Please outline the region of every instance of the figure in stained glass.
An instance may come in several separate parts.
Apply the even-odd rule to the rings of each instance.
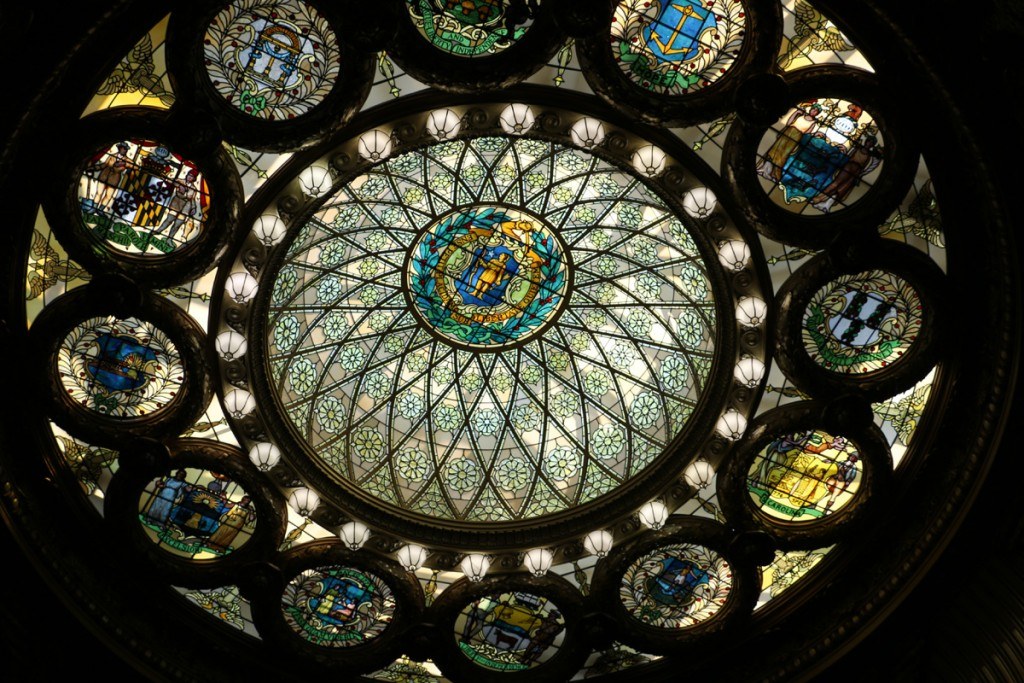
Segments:
[[[243,545],[249,538],[256,520],[250,497],[227,477],[203,470],[179,469],[171,476],[161,477],[151,483],[140,499],[140,519],[153,541],[174,553],[188,557],[225,555]]]
[[[752,499],[761,511],[772,517],[788,521],[813,521],[844,507],[857,492],[860,479],[859,454],[849,441],[841,436],[833,436],[820,430],[782,436],[765,446],[752,465],[747,481],[747,487]]]
[[[199,176],[198,170],[190,169],[183,180],[175,180],[173,194],[167,205],[167,212],[159,227],[159,231],[165,233],[168,239],[173,241],[174,237],[181,228],[187,226],[186,234],[191,233],[195,228],[195,222],[202,212],[199,200],[199,192],[195,184]]]
[[[183,470],[178,470],[172,478],[164,478],[160,480],[159,490],[145,514],[148,520],[160,525],[167,523],[175,504],[190,489],[190,485],[185,481],[187,473]]]
[[[123,252],[165,254],[190,241],[200,233],[209,207],[209,196],[202,174],[191,162],[174,153],[166,147],[153,142],[130,140],[120,142],[96,155],[84,170],[79,183],[79,197],[82,221],[106,248]],[[183,227],[186,231],[179,245],[174,240]]]
[[[563,249],[551,230],[523,217],[517,219],[494,206],[461,211],[443,220],[421,237],[411,262],[409,275],[417,310],[430,327],[457,341],[489,347],[518,341],[539,331],[564,299],[566,272]]]
[[[515,671],[528,669],[546,659],[565,627],[563,614],[545,598],[530,594],[518,592],[480,598],[465,607],[456,623],[460,648],[465,655],[481,666],[500,671]]]
[[[771,182],[780,193],[780,201],[792,210],[801,211],[810,205],[824,214],[847,204],[853,190],[861,184],[862,179],[882,164],[882,153],[877,126],[860,105],[842,100],[826,99],[806,102],[791,110],[772,144],[762,156],[756,172]]]

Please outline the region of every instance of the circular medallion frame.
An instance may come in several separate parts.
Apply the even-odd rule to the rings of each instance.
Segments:
[[[254,621],[264,641],[281,648],[290,656],[298,669],[318,670],[317,666],[328,667],[337,672],[368,673],[393,661],[407,644],[403,639],[419,622],[424,609],[424,595],[418,580],[392,560],[382,556],[367,548],[351,552],[335,539],[314,541],[281,553],[272,562],[280,571],[281,583],[267,582],[252,595]],[[328,647],[318,645],[300,636],[285,618],[282,602],[290,583],[307,571],[327,570],[345,569],[370,579],[377,578],[390,592],[395,604],[395,611],[387,625],[379,634],[359,645]],[[329,586],[320,596],[310,596],[317,601],[317,606],[333,612],[338,597],[353,597],[342,587],[332,592]],[[347,605],[341,609],[347,614],[359,612],[358,608],[372,590],[361,594],[353,612]]]
[[[342,39],[343,34],[339,28],[345,24],[343,7],[316,0],[286,0],[311,7],[334,33],[338,53],[339,72],[334,83],[323,99],[304,112],[278,121],[255,117],[230,104],[216,89],[207,70],[204,49],[208,27],[219,14],[233,7],[232,3],[206,1],[178,9],[172,13],[168,29],[167,50],[168,75],[178,99],[174,110],[205,111],[214,117],[229,142],[252,150],[276,152],[292,151],[315,144],[343,126],[359,110],[366,98],[373,82],[374,57],[357,50]],[[298,61],[285,71],[268,64],[264,68],[269,72],[280,73],[282,79],[302,70],[304,62],[312,57],[298,48],[275,46],[275,41],[264,35],[274,18],[270,18],[253,38],[257,44],[276,49],[276,53],[294,55],[293,59],[278,59],[283,63]],[[299,45],[308,38],[299,38],[293,28],[282,25],[276,29]],[[274,5],[276,0],[252,0],[252,4]],[[256,59],[258,67],[263,65],[262,58],[249,57],[248,69]],[[261,54],[271,55],[268,47]]]
[[[387,53],[401,69],[423,83],[454,94],[506,88],[526,79],[549,61],[560,48],[564,38],[555,21],[552,11],[541,2],[533,21],[522,36],[507,48],[495,54],[465,57],[447,52],[431,43],[414,24],[406,0],[402,0],[396,35],[388,46]],[[431,6],[431,0],[418,0],[419,4]]]
[[[194,588],[214,588],[236,580],[238,570],[250,563],[270,557],[283,540],[287,521],[287,508],[283,496],[249,461],[237,448],[215,441],[188,438],[169,441],[170,459],[154,458],[149,462],[137,462],[136,452],[121,456],[126,460],[110,482],[105,501],[105,518],[119,538],[127,539],[133,552],[148,562],[150,571],[172,584]],[[147,485],[155,479],[160,480],[160,490],[147,501],[145,514],[149,516],[154,505],[166,503],[158,538],[173,548],[177,543],[164,530],[179,530],[200,539],[194,543],[206,554],[215,554],[220,550],[213,541],[221,528],[237,532],[232,538],[222,535],[218,543],[235,540],[250,522],[236,515],[238,510],[250,512],[256,517],[244,545],[213,558],[191,560],[163,549],[144,530],[139,498],[147,496]],[[227,500],[226,489],[190,481],[180,488],[167,488],[173,472],[198,468],[214,475],[216,481],[238,484],[251,505]]]
[[[880,170],[876,181],[855,203],[834,212],[823,212],[818,215],[795,213],[775,204],[763,186],[757,169],[761,159],[758,150],[765,135],[773,130],[772,125],[756,125],[737,118],[733,123],[724,146],[721,174],[744,204],[744,215],[760,233],[771,239],[795,246],[816,249],[823,248],[839,235],[859,229],[876,229],[894,211],[911,188],[918,158],[900,110],[886,104],[876,77],[866,71],[830,66],[814,66],[788,72],[778,84],[779,88],[788,89],[787,93],[779,93],[769,99],[788,101],[793,108],[801,103],[826,98],[846,101],[871,115],[884,139]]]
[[[786,405],[766,412],[752,422],[744,440],[719,471],[719,499],[727,518],[737,525],[769,534],[782,550],[809,550],[831,545],[860,527],[880,506],[875,499],[884,497],[892,480],[893,464],[888,444],[880,429],[872,422],[843,421],[829,405],[812,400]],[[801,501],[801,511],[807,502],[813,504],[806,509],[815,511],[809,521],[786,522],[781,517],[757,510],[752,498],[756,495],[766,501],[775,497]],[[774,485],[773,491],[753,491],[747,483],[754,465],[767,472],[769,466],[784,474]],[[833,512],[827,503],[823,512],[819,505],[823,499],[835,500],[855,485],[857,489]],[[768,457],[761,455],[765,448],[773,448]],[[830,449],[837,453],[833,456],[824,455]],[[763,477],[771,482],[779,475]],[[789,484],[787,492],[777,488]],[[838,458],[844,455],[847,461],[839,463]],[[841,436],[844,444],[835,445]],[[856,464],[844,467],[850,460]]]
[[[71,257],[94,274],[115,273],[124,275],[144,286],[155,287],[178,285],[195,279],[217,266],[230,244],[236,241],[242,230],[239,221],[243,196],[242,184],[234,164],[227,152],[218,147],[207,153],[192,154],[191,142],[180,128],[170,124],[167,112],[158,108],[126,106],[90,115],[79,122],[64,158],[70,162],[59,167],[56,176],[59,180],[49,185],[43,197],[43,207],[48,222]],[[141,254],[115,251],[93,235],[83,220],[80,182],[101,188],[105,183],[85,179],[87,170],[97,166],[89,162],[105,152],[117,170],[99,170],[117,177],[116,196],[144,197],[133,212],[132,225],[124,223],[119,238],[145,250]],[[170,163],[162,168],[184,168],[188,165],[199,173],[201,185],[209,188],[208,193],[192,185],[179,179],[154,181],[161,185],[159,201],[150,201],[155,175],[142,165],[125,172],[126,160],[110,157],[108,150],[128,141],[170,152]],[[185,206],[206,201],[205,216],[198,236],[160,256],[145,254],[156,234],[168,228],[173,233],[181,229],[183,218],[173,219],[171,203],[176,201]],[[161,225],[138,231],[134,224],[145,207],[154,213],[150,221],[161,220]],[[139,188],[130,193],[120,186],[127,182]]]
[[[586,79],[595,92],[613,106],[640,120],[672,126],[687,126],[725,116],[733,107],[737,89],[750,75],[772,72],[781,42],[783,20],[781,5],[747,0],[737,1],[741,6],[740,15],[745,22],[743,42],[734,59],[720,78],[697,90],[677,95],[660,95],[637,84],[625,73],[613,54],[613,44],[608,34],[613,16],[609,14],[608,30],[577,40],[578,56]],[[683,13],[681,21],[667,40],[668,44],[658,50],[673,51],[674,37],[690,37],[681,28],[689,19],[688,13]],[[628,12],[623,9],[621,19],[619,8],[623,3],[617,3],[614,20],[620,24]],[[684,7],[692,9],[696,3],[688,2]]]
[[[111,291],[94,283],[64,294],[44,309],[31,328],[33,355],[31,362],[35,370],[39,387],[43,388],[51,410],[51,418],[70,434],[97,446],[117,447],[129,438],[160,438],[176,436],[193,424],[202,414],[212,397],[211,378],[204,353],[205,335],[199,325],[179,307],[156,295],[146,292],[138,293],[141,300],[119,307],[110,301]],[[114,418],[81,406],[71,399],[58,370],[58,355],[68,335],[82,323],[99,317],[134,318],[154,326],[173,344],[180,360],[182,376],[179,387],[167,404],[150,414],[124,418]],[[140,353],[131,343],[119,343],[119,337],[109,335],[109,342],[99,344],[100,354],[113,355],[109,360],[124,361]]]
[[[444,674],[455,680],[477,680],[492,683],[503,681],[546,680],[566,680],[579,670],[591,650],[585,641],[584,614],[584,602],[578,589],[566,580],[550,574],[540,577],[516,574],[490,575],[475,583],[464,577],[444,590],[430,608],[442,639],[436,661]],[[564,635],[557,652],[549,659],[527,669],[499,671],[475,664],[459,645],[456,628],[460,616],[465,609],[481,598],[508,594],[519,594],[546,599],[556,608],[564,622],[563,631]],[[492,630],[492,638],[499,640],[502,634],[497,630]],[[507,611],[514,611],[519,608],[511,607]],[[521,610],[529,611],[528,605]],[[536,621],[536,615],[529,620]]]
[[[732,549],[732,532],[720,523],[693,517],[671,516],[661,530],[645,532],[629,542],[615,548],[597,566],[593,579],[589,601],[597,609],[610,614],[616,630],[615,638],[642,652],[657,654],[685,656],[722,640],[733,627],[750,616],[761,589],[760,571],[757,566],[739,557]],[[697,546],[710,550],[723,560],[731,570],[731,585],[727,599],[713,615],[691,626],[680,629],[668,629],[644,624],[631,615],[620,597],[620,587],[627,572],[638,560],[659,549],[678,545]],[[696,575],[707,570],[699,569],[695,573],[691,567],[688,573]],[[677,577],[684,575],[679,569],[671,568]]]
[[[796,386],[813,397],[823,399],[852,392],[874,402],[884,400],[910,388],[928,374],[942,356],[946,313],[945,276],[935,263],[922,252],[901,243],[872,236],[869,240],[850,252],[840,243],[833,249],[812,258],[785,281],[777,294],[779,309],[776,358],[780,367]],[[908,348],[891,361],[880,361],[884,367],[860,374],[835,372],[816,362],[808,352],[805,337],[813,321],[807,317],[807,309],[820,291],[839,278],[874,272],[889,274],[904,282],[912,290],[920,304],[918,329]],[[871,309],[871,302],[857,310],[857,321],[870,312],[877,317],[887,304],[879,299],[880,306]],[[878,335],[876,328],[885,323],[868,320],[864,329]],[[822,319],[820,326],[829,325],[830,319]],[[847,309],[858,302],[847,303]]]

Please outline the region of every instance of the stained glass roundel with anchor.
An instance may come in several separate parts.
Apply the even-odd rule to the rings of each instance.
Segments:
[[[531,338],[544,330],[557,316],[567,299],[570,276],[569,253],[558,234],[537,217],[506,207],[487,205],[459,209],[432,225],[417,239],[409,253],[405,275],[412,309],[428,330],[435,331],[448,341],[482,351],[496,351]]]

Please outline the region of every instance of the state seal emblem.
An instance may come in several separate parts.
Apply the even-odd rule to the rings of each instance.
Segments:
[[[413,310],[426,326],[457,345],[482,350],[495,350],[533,337],[556,318],[566,299],[570,280],[566,248],[554,231],[537,218],[520,211],[494,206],[459,209],[428,228],[415,242],[410,252],[406,274]]]

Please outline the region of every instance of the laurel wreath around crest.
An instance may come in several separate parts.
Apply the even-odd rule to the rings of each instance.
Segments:
[[[698,38],[700,44],[710,49],[699,51],[695,58],[685,63],[685,71],[675,71],[676,67],[670,62],[659,63],[648,56],[633,50],[633,39],[641,35],[641,31],[651,20],[649,0],[631,0],[619,5],[615,12],[615,20],[612,24],[611,39],[619,42],[616,58],[640,76],[638,60],[645,59],[644,70],[673,76],[672,82],[659,88],[661,92],[695,90],[709,84],[725,71],[736,58],[742,45],[745,30],[744,7],[740,0],[730,0],[713,9],[717,19],[716,26],[705,30]]]
[[[74,401],[112,417],[136,417],[155,411],[173,400],[179,387],[171,378],[174,373],[182,373],[177,351],[170,340],[161,330],[143,321],[122,320],[115,323],[106,318],[93,318],[78,325],[68,334],[57,355],[57,370]],[[150,378],[144,385],[133,391],[109,392],[91,380],[87,367],[89,361],[95,358],[93,354],[98,338],[104,334],[142,336],[149,340],[146,346],[157,354],[152,369],[148,371]]]
[[[241,108],[247,106],[251,107],[250,113],[257,118],[282,120],[301,116],[321,102],[337,80],[341,66],[340,52],[328,21],[314,9],[305,3],[280,3],[264,0],[230,3],[215,17],[207,33],[208,40],[204,48],[208,74],[215,89],[226,99]],[[303,79],[282,96],[268,87],[256,88],[255,92],[238,92],[237,80],[241,75],[248,84],[252,80],[244,76],[241,65],[246,63],[245,53],[258,36],[251,17],[286,11],[290,12],[287,22],[302,29],[310,29],[303,37],[315,44],[314,60],[306,59],[302,67]]]
[[[470,325],[454,321],[436,290],[435,275],[441,256],[456,238],[468,233],[471,227],[491,228],[498,224],[512,220],[506,213],[494,208],[487,208],[476,211],[458,213],[444,220],[431,233],[431,239],[422,240],[412,264],[414,278],[415,303],[426,320],[441,331],[461,339],[483,344],[501,344],[520,338],[545,323],[560,301],[565,283],[562,255],[556,247],[554,239],[541,236],[535,230],[531,235],[534,251],[543,259],[540,268],[542,291],[523,309],[521,314],[500,323]]]

